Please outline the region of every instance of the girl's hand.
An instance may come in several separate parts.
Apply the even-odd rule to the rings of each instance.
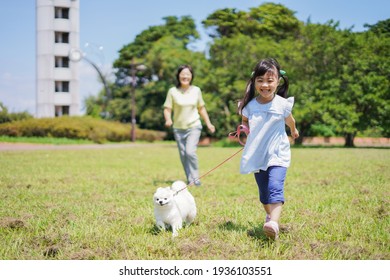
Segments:
[[[295,129],[291,131],[291,135],[293,139],[295,139],[299,137],[299,131],[296,129]]]

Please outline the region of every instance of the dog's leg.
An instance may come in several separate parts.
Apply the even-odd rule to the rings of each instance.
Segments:
[[[191,209],[193,210],[188,214],[186,218],[186,222],[187,224],[191,224],[194,220],[196,216],[197,213],[196,208],[195,209]]]
[[[166,230],[165,223],[163,221],[159,220],[160,221],[156,221],[156,225],[159,229],[160,231],[164,231]]]
[[[178,221],[172,224],[172,237],[176,237],[178,236],[178,232],[182,227],[182,221],[180,221],[182,220]]]

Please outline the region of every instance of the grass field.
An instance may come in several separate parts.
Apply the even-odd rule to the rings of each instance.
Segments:
[[[128,148],[71,150],[6,151],[0,152],[0,260],[97,259],[161,260],[186,259],[212,260],[221,259],[235,260],[250,259],[287,260],[295,259],[302,260],[318,259],[323,260],[390,259],[390,222],[389,215],[390,149],[292,148],[292,164],[288,171],[285,189],[286,201],[282,214],[280,239],[276,242],[267,241],[262,231],[264,213],[258,199],[257,187],[252,175],[239,175],[240,154],[202,179],[202,187],[189,187],[198,205],[198,214],[195,223],[182,229],[176,239],[171,239],[171,232],[158,232],[154,225],[152,197],[157,187],[171,184],[175,180],[184,178],[177,150],[175,145],[146,144]],[[198,150],[201,174],[205,173],[236,152],[238,148],[203,147]]]

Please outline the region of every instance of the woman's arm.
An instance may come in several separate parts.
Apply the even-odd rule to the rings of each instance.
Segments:
[[[164,111],[163,111],[165,122],[165,127],[171,127],[173,123],[171,116],[172,112],[172,109],[167,107],[164,107]]]
[[[207,111],[205,107],[206,106],[201,106],[198,110],[200,115],[203,119],[204,120],[206,125],[212,134],[213,133],[215,132],[215,128],[210,121]]]

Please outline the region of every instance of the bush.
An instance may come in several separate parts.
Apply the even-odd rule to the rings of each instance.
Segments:
[[[0,135],[15,137],[49,137],[58,138],[81,139],[91,140],[96,143],[129,141],[131,126],[127,124],[116,122],[101,120],[86,116],[87,117],[74,117],[65,116],[57,118],[42,118],[38,119],[32,118],[0,124]],[[136,128],[137,140],[142,140],[150,142],[164,139],[166,132],[146,130]]]
[[[33,118],[33,116],[27,112],[13,113],[9,113],[7,108],[0,102],[0,124],[9,122],[22,120],[25,119],[29,119]]]

